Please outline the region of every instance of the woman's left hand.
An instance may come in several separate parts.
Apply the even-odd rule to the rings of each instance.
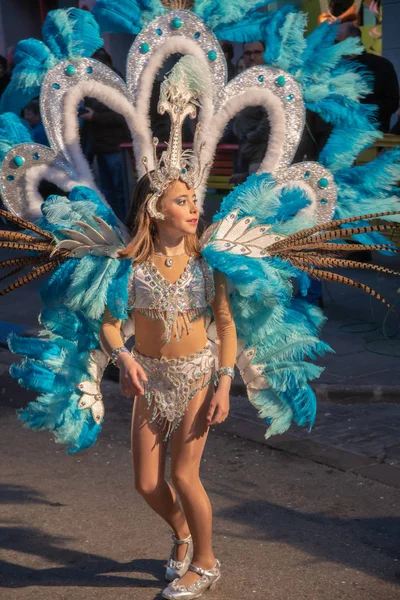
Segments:
[[[227,417],[229,413],[230,404],[229,395],[229,390],[223,389],[219,386],[211,400],[208,411],[207,416],[207,425],[210,426],[222,423]]]

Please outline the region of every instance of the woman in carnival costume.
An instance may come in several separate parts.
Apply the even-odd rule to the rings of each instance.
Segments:
[[[7,107],[22,104],[40,89],[42,117],[51,148],[34,144],[28,127],[11,112],[0,115],[1,193],[8,210],[0,214],[23,231],[0,231],[1,247],[28,251],[29,255],[1,262],[19,277],[0,293],[5,294],[46,273],[55,270],[41,291],[44,306],[39,318],[43,329],[39,338],[9,337],[9,349],[25,356],[21,364],[11,365],[10,373],[20,384],[39,393],[38,399],[20,412],[19,419],[34,430],[50,429],[71,454],[94,444],[105,414],[100,387],[103,372],[110,359],[121,369],[121,388],[126,397],[136,396],[131,426],[136,488],[173,529],[173,546],[165,574],[170,583],[163,593],[163,598],[197,599],[221,577],[220,564],[212,550],[210,501],[199,480],[199,465],[210,425],[224,421],[229,411],[229,389],[235,363],[239,369],[250,400],[268,424],[267,436],[285,432],[293,420],[299,425],[312,427],[317,406],[308,382],[322,371],[306,359],[330,350],[317,336],[324,317],[319,309],[292,295],[294,278],[305,295],[310,276],[359,287],[380,298],[374,290],[330,270],[338,267],[363,267],[391,273],[388,269],[344,259],[339,255],[355,246],[341,241],[356,236],[366,249],[394,251],[382,233],[395,227],[399,208],[397,188],[399,152],[388,153],[365,167],[350,166],[361,149],[380,136],[371,120],[371,109],[357,102],[369,85],[357,67],[342,58],[359,51],[355,39],[334,45],[336,31],[324,24],[304,41],[305,17],[288,6],[275,13],[256,13],[257,2],[238,2],[224,8],[219,2],[193,2],[192,12],[156,1],[116,3],[98,1],[93,13],[102,28],[138,34],[128,57],[126,84],[104,65],[89,58],[101,44],[97,23],[88,12],[76,10],[50,12],[43,29],[44,43],[24,41],[5,101]],[[138,213],[136,223],[121,224],[100,195],[80,148],[75,106],[89,94],[124,115],[131,130],[140,179],[135,190]],[[247,105],[264,106],[270,116],[270,145],[257,173],[226,196],[212,225],[198,241],[196,231],[208,174],[217,142],[231,117]],[[158,111],[170,115],[171,131],[168,148],[158,159],[148,120],[152,81],[166,56],[178,52],[185,55],[162,83]],[[226,85],[226,64],[216,37],[236,41],[268,38],[265,66],[252,67]],[[332,124],[332,134],[318,161],[290,165],[303,131],[305,106]],[[182,125],[186,117],[199,118],[192,151],[182,150]],[[42,199],[37,189],[44,178],[69,194]],[[164,478],[165,457],[169,437],[171,442],[172,487]],[[135,332],[135,347],[129,353],[124,344]],[[350,126],[354,137],[342,138]],[[382,213],[372,214],[378,200]],[[370,222],[376,216],[389,222]]]

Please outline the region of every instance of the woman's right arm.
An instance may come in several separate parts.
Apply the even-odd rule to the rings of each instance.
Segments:
[[[141,366],[136,362],[130,353],[126,352],[120,352],[117,357],[115,363],[120,370],[120,380],[121,390],[124,396],[128,397],[145,393],[144,392],[140,379],[146,383],[147,378],[145,373]],[[121,334],[121,321],[112,316],[108,308],[106,307],[101,326],[99,338],[101,347],[106,354],[110,357],[113,351],[124,346],[124,343]]]

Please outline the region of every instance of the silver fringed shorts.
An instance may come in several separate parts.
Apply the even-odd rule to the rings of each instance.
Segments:
[[[150,423],[155,422],[159,426],[167,429],[164,440],[167,440],[170,435],[179,425],[186,411],[189,400],[200,390],[209,385],[211,381],[216,381],[215,359],[211,350],[211,346],[207,344],[204,348],[193,354],[175,359],[153,358],[142,355],[133,348],[131,352],[133,357],[142,367],[146,374],[148,381],[143,383],[144,395],[147,400],[148,408],[153,407],[153,411]]]

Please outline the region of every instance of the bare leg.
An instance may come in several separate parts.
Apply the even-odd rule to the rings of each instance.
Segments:
[[[174,490],[165,479],[165,469],[167,446],[167,441],[163,441],[164,433],[154,423],[150,424],[151,412],[147,407],[147,401],[142,395],[135,398],[132,419],[132,451],[136,490],[141,494],[149,506],[169,524],[179,539],[187,537],[190,533],[187,522]],[[187,543],[176,547],[175,559],[183,560],[187,547]]]
[[[199,477],[199,470],[201,459],[208,433],[206,418],[208,406],[213,393],[213,383],[200,391],[189,401],[188,408],[178,429],[172,434],[171,453],[171,478],[181,500],[193,539],[194,547],[194,554],[192,562],[195,566],[210,570],[215,564],[215,558],[212,548],[212,510],[210,501]],[[190,585],[199,579],[199,575],[189,570],[180,580],[183,585]]]

